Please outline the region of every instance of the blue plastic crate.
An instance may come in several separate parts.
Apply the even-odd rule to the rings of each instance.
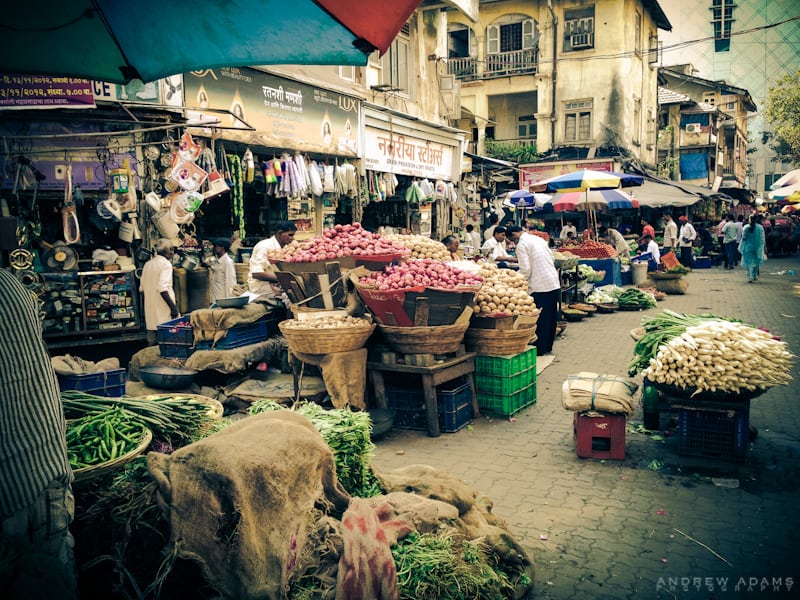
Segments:
[[[203,350],[214,349],[219,350],[228,349],[232,349],[260,342],[267,339],[268,324],[266,318],[256,322],[242,325],[235,326],[229,329],[225,337],[220,340],[213,346],[210,340],[196,343],[196,350]]]
[[[744,461],[749,444],[749,400],[737,404],[723,403],[697,403],[693,406],[679,406],[679,437],[678,452],[682,454],[716,458],[725,460]]]
[[[182,316],[157,326],[157,343],[184,344],[193,345],[194,339],[193,329],[190,325],[190,320],[188,316]]]
[[[192,355],[195,349],[191,343],[164,343],[162,342],[158,344],[161,358],[170,358],[185,359]]]
[[[438,413],[452,412],[464,404],[472,402],[472,391],[470,383],[459,379],[441,384],[436,388]],[[399,410],[425,410],[425,400],[422,388],[388,387],[386,392],[388,407]]]
[[[95,395],[109,397],[120,397],[125,395],[125,390],[127,375],[126,369],[121,368],[102,372],[76,375],[63,375],[59,376],[59,384],[61,391],[75,390],[84,392]]]
[[[445,433],[451,433],[456,432],[463,428],[471,422],[473,418],[473,411],[471,401],[458,407],[451,411],[439,411],[438,416],[440,430]],[[403,429],[427,430],[427,417],[424,407],[421,409],[395,409],[394,426]]]

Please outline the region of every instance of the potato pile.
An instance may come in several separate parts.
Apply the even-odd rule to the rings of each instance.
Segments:
[[[282,327],[290,329],[306,330],[311,329],[330,329],[360,327],[370,327],[372,324],[367,320],[346,315],[337,315],[333,316],[328,316],[299,320],[294,319],[286,320],[281,323]]]
[[[492,264],[488,263],[483,265],[478,273],[485,281],[476,295],[477,312],[483,315],[502,313],[515,315],[535,316],[537,309],[532,298],[527,292],[527,281],[515,271],[508,269],[502,269]]]
[[[384,236],[383,237],[407,248],[412,252],[410,258],[419,259],[423,259],[427,258],[445,261],[451,260],[449,254],[443,243],[421,235],[411,234],[404,235],[398,234]]]

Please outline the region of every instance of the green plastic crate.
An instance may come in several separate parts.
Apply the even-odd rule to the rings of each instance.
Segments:
[[[506,377],[517,374],[521,372],[536,366],[536,347],[529,347],[528,350],[516,355],[502,356],[498,356],[476,355],[476,374]]]
[[[482,413],[505,417],[514,415],[523,409],[535,403],[536,399],[536,383],[533,383],[524,388],[512,394],[492,394],[479,391],[476,393],[478,405]]]
[[[508,376],[502,376],[488,375],[481,373],[475,373],[476,391],[478,393],[484,392],[490,394],[512,394],[536,382],[536,371],[535,366],[515,374]]]

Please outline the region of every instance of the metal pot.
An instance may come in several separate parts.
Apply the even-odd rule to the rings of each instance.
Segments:
[[[193,382],[196,375],[197,371],[189,369],[160,366],[145,366],[139,368],[139,373],[142,380],[149,387],[161,389],[180,389],[189,387]]]

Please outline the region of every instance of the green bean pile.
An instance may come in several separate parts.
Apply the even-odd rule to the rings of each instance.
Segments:
[[[117,406],[109,409],[89,412],[80,418],[68,422],[66,436],[69,463],[74,470],[109,462],[134,450],[142,441],[145,435],[145,428],[138,422],[129,418],[125,411]]]

